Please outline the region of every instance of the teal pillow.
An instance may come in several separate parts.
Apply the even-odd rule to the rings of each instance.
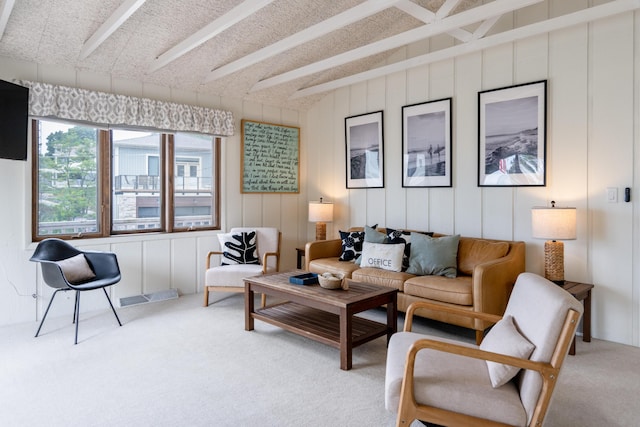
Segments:
[[[458,245],[460,236],[458,235],[435,238],[418,233],[412,233],[411,242],[411,251],[407,273],[418,275],[437,275],[455,278],[457,274],[457,259]]]
[[[365,242],[374,243],[388,243],[388,238],[386,234],[379,231],[374,228],[369,226],[365,226],[364,231],[365,235],[364,240]]]

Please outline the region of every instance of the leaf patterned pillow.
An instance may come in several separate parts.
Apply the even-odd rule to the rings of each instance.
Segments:
[[[223,252],[221,265],[250,264],[260,264],[257,251],[257,232],[255,230],[247,232],[235,233],[218,234],[221,250]]]

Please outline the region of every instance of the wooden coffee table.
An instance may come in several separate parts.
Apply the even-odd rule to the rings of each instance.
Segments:
[[[350,282],[349,290],[331,290],[322,288],[318,284],[310,285],[296,285],[289,282],[290,276],[306,273],[301,270],[296,270],[245,278],[245,330],[250,331],[254,329],[254,319],[258,319],[289,331],[340,349],[340,369],[349,370],[352,366],[352,349],[379,337],[387,335],[387,343],[393,333],[397,332],[397,290],[367,283]],[[380,307],[386,304],[387,325],[353,315],[374,308]],[[263,293],[287,301],[255,310],[254,292]]]

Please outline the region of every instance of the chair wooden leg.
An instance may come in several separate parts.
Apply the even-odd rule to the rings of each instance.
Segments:
[[[476,345],[480,345],[483,339],[484,335],[484,331],[475,330],[476,340]]]
[[[261,296],[261,307],[264,308],[266,307],[266,294],[263,293]]]
[[[203,306],[206,307],[208,306],[209,302],[209,290],[208,286],[205,285],[204,288],[204,302]]]

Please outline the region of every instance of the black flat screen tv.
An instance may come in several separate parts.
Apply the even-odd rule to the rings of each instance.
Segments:
[[[12,83],[6,81],[0,80],[0,158],[19,160],[27,160],[28,130],[28,108],[29,88]]]

